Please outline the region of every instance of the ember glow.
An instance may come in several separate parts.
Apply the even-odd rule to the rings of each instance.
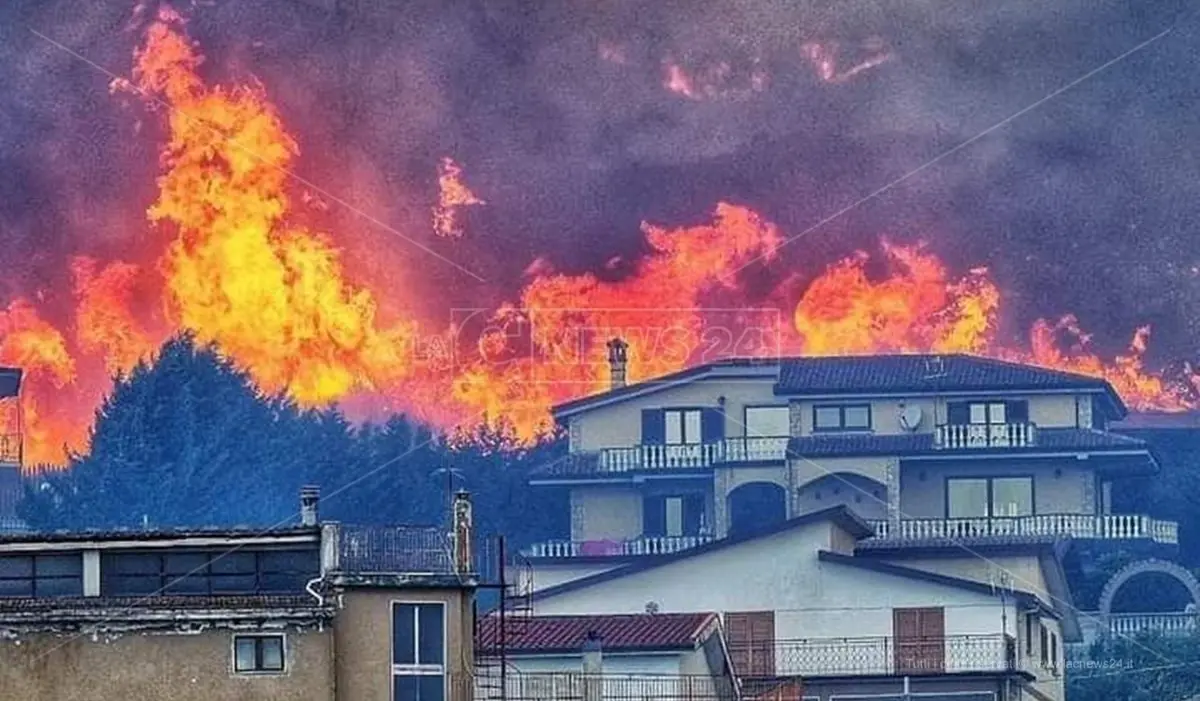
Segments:
[[[60,328],[46,321],[39,299],[17,299],[0,308],[0,364],[22,366],[28,377],[24,399],[28,463],[61,463],[68,450],[86,450],[87,427],[112,374],[126,372],[173,333],[189,329],[201,342],[213,342],[268,392],[286,392],[307,407],[342,401],[413,413],[447,430],[471,428],[481,421],[509,430],[514,441],[534,441],[551,430],[550,405],[606,388],[605,341],[617,334],[630,342],[630,381],[642,380],[729,355],[970,352],[1106,377],[1136,409],[1194,409],[1200,377],[1189,367],[1161,376],[1142,364],[1151,331],[1135,328],[1129,351],[1114,359],[1101,359],[1073,316],[1040,321],[1021,334],[1002,333],[1003,288],[982,267],[957,275],[922,245],[881,241],[879,254],[864,251],[839,260],[784,261],[778,253],[787,234],[746,206],[720,203],[705,223],[674,227],[644,223],[645,253],[588,273],[557,273],[545,259],[530,263],[522,288],[475,317],[430,328],[411,314],[383,320],[383,301],[421,296],[421,290],[391,289],[357,280],[345,261],[344,246],[357,231],[327,231],[306,221],[317,199],[290,175],[300,158],[300,142],[269,99],[269,88],[252,80],[230,85],[209,84],[201,73],[202,57],[174,13],[163,10],[147,30],[134,58],[133,79],[113,86],[136,96],[164,124],[157,197],[149,206],[147,227],[159,240],[143,260],[125,261],[76,256],[71,264],[75,290],[71,321]],[[689,100],[742,95],[764,88],[766,73],[719,62],[691,70],[669,61],[662,65],[664,86]],[[460,209],[485,202],[463,183],[460,164],[445,157],[437,163],[437,201],[432,206],[436,236],[461,237]],[[803,49],[824,81],[838,83],[888,60],[883,45],[866,45],[864,58],[842,59],[835,47],[813,44]]]

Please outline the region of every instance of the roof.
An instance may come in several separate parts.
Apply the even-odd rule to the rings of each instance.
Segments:
[[[15,397],[19,394],[22,377],[22,370],[18,368],[0,367],[0,398]]]
[[[999,592],[998,588],[988,584],[972,580],[884,562],[878,560],[827,551],[818,551],[818,559],[822,562],[828,562],[899,577],[941,585],[988,596],[996,596]],[[1040,608],[1050,613],[1054,613],[1037,596],[1030,592],[1014,588],[1007,592],[1026,604]]]
[[[60,531],[32,531],[0,534],[0,550],[7,544],[30,543],[58,543],[120,541],[143,541],[150,542],[166,540],[174,541],[184,539],[230,539],[310,536],[315,540],[320,534],[320,526],[296,526],[273,528],[256,528],[248,526],[214,527],[173,529],[169,528],[148,530],[131,528]]]
[[[136,611],[159,610],[185,611],[198,610],[234,610],[291,608],[296,609],[313,609],[320,608],[313,596],[303,595],[240,595],[198,596],[184,595],[100,597],[57,597],[11,598],[0,597],[0,613],[19,611],[41,611],[76,609],[128,609]]]
[[[736,536],[723,538],[667,555],[645,557],[626,565],[545,588],[532,593],[532,599],[541,599],[664,566],[675,562],[700,556],[816,523],[828,521],[837,525],[859,540],[874,536],[874,530],[852,510],[843,504],[795,517],[760,530]]]
[[[445,529],[434,526],[363,526],[338,524],[338,571],[350,573],[419,573],[442,574],[455,572],[451,549],[451,541]]]
[[[626,397],[648,393],[713,376],[757,376],[748,371],[767,369],[776,372],[775,393],[787,395],[885,394],[898,393],[919,394],[941,392],[1048,391],[1082,391],[1099,393],[1106,398],[1112,417],[1126,416],[1127,408],[1112,386],[1104,378],[967,354],[881,354],[836,356],[764,358],[731,358],[700,365],[656,378],[563,403],[554,407],[554,415],[560,419],[577,412]]]
[[[1092,429],[1060,428],[1038,428],[1033,445],[980,448],[947,449],[934,447],[934,433],[873,434],[869,433],[823,434],[794,437],[789,440],[789,454],[796,457],[840,456],[866,455],[953,454],[983,455],[987,454],[1010,455],[1064,451],[1070,452],[1087,451],[1149,451],[1149,446],[1145,441],[1123,435]]]
[[[756,376],[753,371],[759,371],[758,377],[773,377],[777,371],[778,358],[770,357],[764,358],[730,358],[699,365],[672,373],[559,404],[551,408],[554,416],[560,419],[598,404],[606,403],[630,396],[649,393],[688,383],[707,376],[723,376],[731,374],[751,378]]]
[[[603,650],[624,652],[678,650],[693,650],[718,628],[717,613],[700,613],[619,614],[613,615],[564,615],[532,616],[516,622],[510,620],[504,636],[505,652],[510,653],[543,654],[580,652],[591,631],[598,635]],[[498,616],[492,615],[481,620],[476,636],[476,649],[482,652],[499,649],[501,620]]]
[[[1110,424],[1109,428],[1114,431],[1175,429],[1182,430],[1200,430],[1200,411],[1188,411],[1186,412],[1133,412],[1127,415],[1123,420]]]

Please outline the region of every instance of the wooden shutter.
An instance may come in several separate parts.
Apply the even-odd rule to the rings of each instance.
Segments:
[[[944,673],[945,663],[945,637],[944,608],[923,608],[893,609],[894,643],[894,658],[895,674],[907,675]]]
[[[761,611],[759,612],[726,612],[725,617],[725,626],[730,655],[735,674],[741,677],[770,677],[775,675],[774,653],[775,647],[774,611]]]
[[[1028,402],[1025,400],[1011,400],[1006,403],[1006,423],[1012,424],[1019,423],[1026,423],[1029,419]]]
[[[704,496],[699,494],[691,494],[684,497],[683,506],[683,531],[685,535],[696,535],[699,533],[704,511]]]
[[[949,402],[947,405],[947,420],[950,425],[966,425],[970,423],[970,416],[969,403],[965,402]]]
[[[724,439],[725,435],[725,417],[722,410],[713,408],[706,408],[702,410],[701,424],[702,422],[701,435],[701,442],[706,443],[711,443],[718,442]]]
[[[643,499],[643,535],[650,536],[666,536],[666,498],[661,496],[648,496]]]
[[[644,409],[642,412],[642,430],[641,443],[647,445],[660,445],[665,444],[665,414],[663,409]]]

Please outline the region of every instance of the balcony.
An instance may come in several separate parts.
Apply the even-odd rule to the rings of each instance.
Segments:
[[[822,638],[776,641],[773,646],[731,647],[730,653],[737,673],[744,677],[764,676],[837,677],[979,673],[1003,674],[1033,670],[1018,656],[1014,638],[1001,634],[987,635],[954,635],[933,639],[901,640],[891,637]]]
[[[1151,633],[1170,636],[1175,635],[1193,635],[1200,631],[1200,615],[1186,612],[1174,612],[1170,613],[1120,614],[1111,614],[1108,618],[1109,635],[1123,637],[1133,636],[1141,633]]]
[[[599,454],[599,466],[602,471],[618,473],[639,470],[701,469],[722,463],[781,461],[787,456],[788,437],[737,437],[709,443],[670,445],[642,445],[630,447],[602,449]]]
[[[483,660],[476,670],[474,689],[475,701],[719,701],[733,701],[737,696],[730,681],[708,675],[646,674],[587,674],[576,672],[524,672],[513,669],[503,676],[498,673],[498,662],[494,660]]]
[[[569,540],[557,540],[534,544],[522,552],[523,556],[531,558],[611,557],[645,556],[652,555],[667,555],[708,543],[713,539],[711,535],[695,535],[691,536],[644,536],[624,541],[614,540],[573,541]]]
[[[1036,445],[1036,426],[1031,423],[1008,423],[1004,424],[946,424],[935,427],[934,446],[939,449],[1003,448],[1012,447],[1028,447]]]
[[[1178,545],[1178,523],[1154,519],[1144,515],[1122,514],[1099,515],[1085,514],[1040,514],[1020,517],[952,519],[904,519],[895,524],[884,521],[869,521],[878,539],[912,540],[973,538],[995,536],[1018,536],[1041,537],[1067,536],[1082,539],[1115,540],[1147,540],[1170,545]]]

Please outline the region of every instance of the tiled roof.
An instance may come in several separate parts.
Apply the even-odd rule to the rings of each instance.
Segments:
[[[250,526],[233,526],[228,527],[161,529],[148,530],[131,528],[120,529],[58,531],[32,531],[0,534],[0,545],[11,542],[72,542],[142,540],[169,540],[193,538],[268,538],[276,536],[288,536],[307,535],[317,537],[321,529],[316,526],[301,526],[270,528],[257,528]]]
[[[600,474],[599,453],[570,453],[534,469],[529,473],[533,477],[582,477]]]
[[[1089,429],[1057,428],[1039,428],[1033,445],[1024,447],[966,448],[955,450],[935,448],[933,433],[877,434],[837,434],[794,437],[789,441],[789,455],[805,457],[819,457],[865,455],[907,455],[927,453],[976,455],[981,454],[1017,454],[1035,452],[1091,450],[1095,451],[1114,450],[1148,450],[1148,444],[1141,440],[1118,434]]]
[[[717,615],[713,613],[675,613],[618,615],[576,615],[534,616],[521,620],[508,620],[505,632],[505,648],[507,653],[556,653],[581,651],[589,633],[595,631],[604,651],[638,651],[690,649],[702,642],[716,625]],[[499,649],[501,628],[499,617],[492,615],[481,620],[476,637],[476,648],[484,653]]]
[[[788,358],[782,360],[776,392],[786,394],[803,394],[953,390],[957,391],[1055,389],[1111,389],[1103,379],[1051,369],[962,354],[901,354],[895,355],[847,356]]]
[[[943,550],[957,550],[969,555],[976,549],[985,549],[1031,546],[1045,546],[1052,545],[1063,539],[1063,536],[1055,535],[1040,536],[1036,535],[988,535],[975,537],[931,538],[886,538],[866,539],[856,543],[856,552],[900,551],[902,552],[922,549]]]
[[[307,595],[176,596],[80,597],[0,598],[0,613],[23,612],[56,611],[71,609],[123,609],[133,613],[149,611],[241,610],[315,609],[319,608],[315,599]]]

